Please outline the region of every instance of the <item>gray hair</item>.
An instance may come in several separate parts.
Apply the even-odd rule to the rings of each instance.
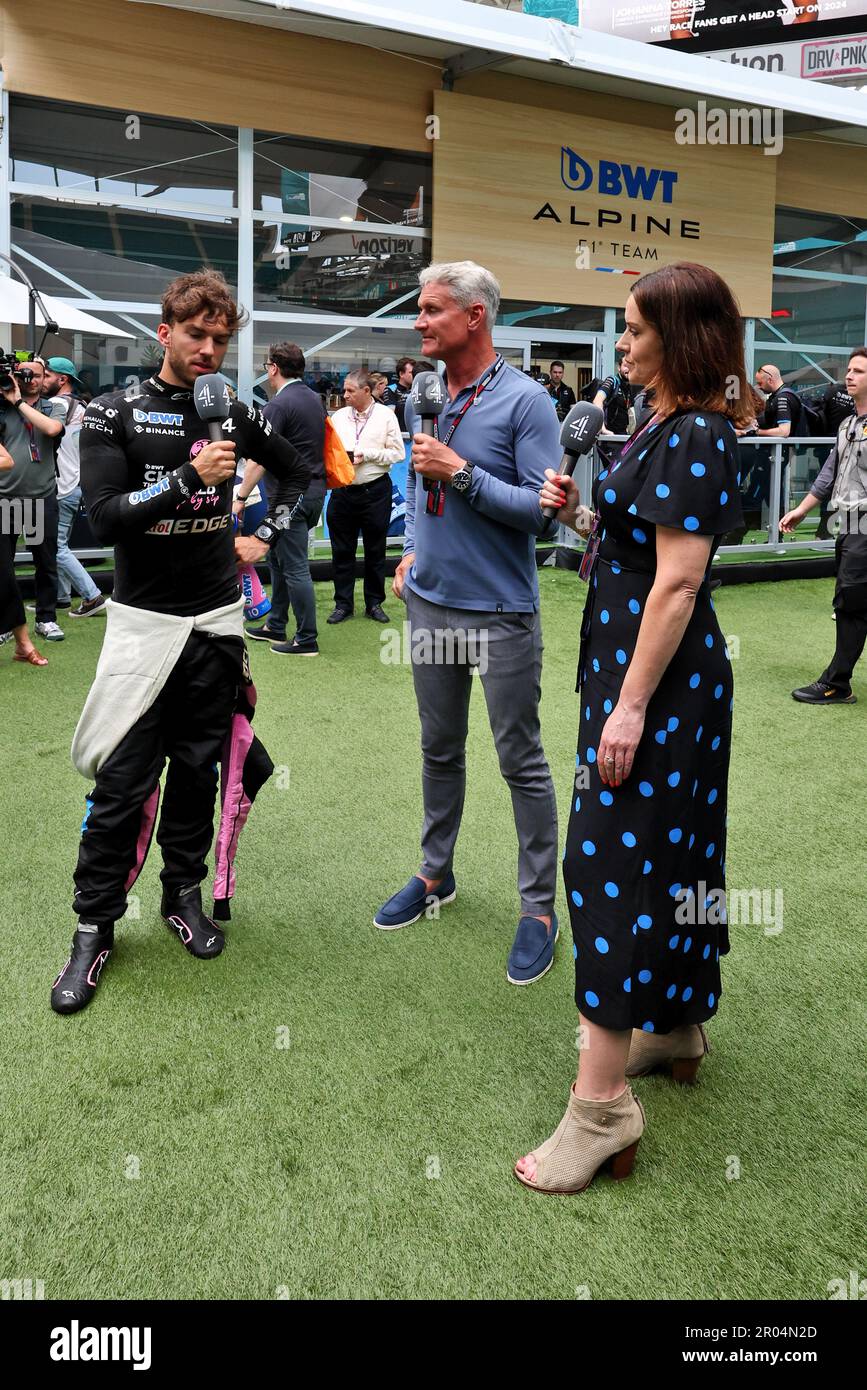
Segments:
[[[475,303],[483,303],[485,310],[485,324],[489,331],[494,330],[500,301],[500,285],[491,272],[473,261],[467,260],[451,263],[434,263],[422,270],[419,276],[419,282],[422,287],[434,282],[447,285],[460,308],[466,309]]]

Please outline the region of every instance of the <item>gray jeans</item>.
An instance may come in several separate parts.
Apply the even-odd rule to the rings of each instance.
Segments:
[[[422,874],[432,879],[441,878],[451,869],[464,803],[466,779],[465,751],[473,666],[478,666],[501,771],[510,788],[518,840],[518,884],[522,915],[546,915],[552,912],[558,872],[557,800],[542,746],[538,711],[542,657],[541,623],[538,613],[517,614],[458,610],[429,603],[405,587],[414,684],[421,724],[424,818],[422,833]]]
[[[290,604],[292,608],[296,625],[295,637],[299,643],[314,642],[317,638],[315,597],[308,557],[308,532],[318,522],[324,502],[324,495],[309,499],[305,496],[295,517],[277,540],[269,556],[272,581],[271,610],[265,620],[270,631],[285,638]]]

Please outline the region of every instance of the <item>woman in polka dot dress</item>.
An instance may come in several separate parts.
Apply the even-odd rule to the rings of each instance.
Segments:
[[[750,410],[738,307],[726,283],[704,266],[681,262],[638,279],[626,307],[626,329],[619,343],[630,378],[653,384],[656,413],[594,484],[595,532],[588,547],[589,586],[582,625],[578,680],[580,716],[576,779],[564,858],[564,877],[574,940],[576,999],[583,1034],[579,1070],[566,1113],[553,1137],[515,1165],[518,1180],[537,1191],[580,1192],[609,1160],[616,1178],[629,1174],[645,1123],[644,1111],[626,1081],[659,1066],[670,1067],[676,1080],[692,1081],[707,1046],[702,1024],[716,1012],[721,992],[719,958],[730,950],[724,908],[727,786],[732,714],[732,673],[708,587],[711,561],[723,535],[741,522],[736,430]],[[560,507],[559,520],[572,524],[579,498],[573,481],[549,472],[541,505]]]

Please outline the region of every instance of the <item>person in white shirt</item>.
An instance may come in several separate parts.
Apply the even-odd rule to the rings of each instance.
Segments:
[[[327,522],[332,548],[335,594],[335,607],[327,622],[338,623],[352,616],[354,608],[355,563],[359,532],[362,538],[364,554],[364,596],[366,616],[382,623],[389,622],[384,610],[386,541],[391,515],[392,489],[389,473],[391,466],[405,457],[405,448],[394,412],[372,398],[372,376],[364,370],[349,372],[345,380],[343,394],[347,405],[332,416],[332,423],[355,466],[355,475],[352,483],[331,493],[327,511]]]
[[[47,360],[43,394],[63,409],[57,413],[63,420],[65,431],[57,453],[58,535],[57,543],[58,608],[70,608],[70,616],[76,618],[92,616],[106,611],[105,596],[69,548],[70,533],[81,506],[82,494],[80,483],[79,437],[85,410],[83,402],[75,397],[75,389],[84,390],[71,359],[57,356]],[[77,608],[71,608],[72,588],[80,595],[82,602]]]

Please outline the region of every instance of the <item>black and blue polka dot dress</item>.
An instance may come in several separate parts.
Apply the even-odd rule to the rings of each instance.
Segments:
[[[573,933],[578,1008],[586,1018],[608,1028],[667,1032],[681,1025],[705,1021],[716,1012],[721,991],[719,957],[730,949],[724,909],[727,787],[732,715],[732,671],[705,575],[686,632],[650,700],[631,775],[617,788],[607,788],[599,778],[595,755],[605,723],[616,704],[633,653],[656,568],[656,524],[714,537],[711,557],[724,534],[741,523],[737,442],[733,427],[719,414],[695,411],[668,417],[632,437],[615,463],[594,483],[594,501],[603,529],[584,610],[578,678],[580,724],[574,789],[564,859],[564,877]]]

